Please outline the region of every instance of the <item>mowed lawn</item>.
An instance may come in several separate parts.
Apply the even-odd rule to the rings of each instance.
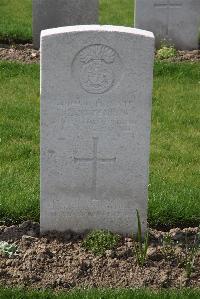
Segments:
[[[32,0],[0,0],[0,40],[6,42],[11,41],[17,41],[24,42],[32,40]],[[100,0],[99,7],[99,22],[102,24],[108,24],[129,26],[133,26],[134,12],[134,0]]]
[[[68,292],[57,293],[57,294],[50,292],[39,292],[35,291],[29,292],[22,290],[0,289],[0,299],[42,299],[196,299],[200,298],[200,291],[198,290],[187,289],[183,290],[164,291],[164,290],[157,292],[145,290],[126,290],[128,289],[115,290],[109,289],[111,290],[83,290],[85,291],[78,290],[67,293]]]
[[[200,176],[199,172],[200,158],[200,121],[199,117],[200,105],[199,95],[200,91],[200,68],[198,63],[187,63],[177,64],[156,62],[154,74],[154,86],[150,169],[149,200],[149,222],[152,227],[198,225],[200,221],[200,197],[199,182]],[[8,222],[19,222],[26,219],[39,220],[39,65],[28,65],[1,61],[0,66],[0,159],[0,220]]]
[[[0,40],[3,41],[22,41],[31,41],[32,37],[32,0],[0,0]]]

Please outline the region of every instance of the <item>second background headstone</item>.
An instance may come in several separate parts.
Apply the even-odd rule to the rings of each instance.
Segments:
[[[190,50],[197,49],[199,44],[198,41],[198,34],[200,23],[200,0],[136,0],[135,19],[135,27],[146,30],[152,31],[156,38],[156,45],[158,49],[162,44],[162,43],[166,43],[174,46],[180,50]]]

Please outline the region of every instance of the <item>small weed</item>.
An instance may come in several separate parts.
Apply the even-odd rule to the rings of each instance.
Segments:
[[[174,243],[170,235],[171,234],[165,234],[167,235],[163,236],[162,243],[162,247],[161,251],[162,253],[165,258],[165,259],[169,260],[170,259],[174,256],[175,252]]]
[[[117,244],[120,238],[119,235],[114,234],[108,231],[100,230],[95,230],[87,235],[86,239],[83,241],[83,245],[86,249],[91,251],[96,255],[102,255],[104,254],[106,250],[110,250],[114,248]]]
[[[137,241],[134,246],[134,254],[135,252],[137,262],[139,266],[143,267],[146,261],[147,257],[147,253],[149,237],[149,233],[148,232],[146,233],[144,238],[144,242],[143,243],[142,235],[141,222],[139,212],[140,211],[136,210],[137,214],[138,229],[137,236]]]
[[[185,259],[183,263],[186,273],[188,279],[190,279],[191,275],[194,270],[194,265],[197,255],[198,252],[200,247],[200,226],[197,235],[196,235],[193,243],[190,247],[188,240],[188,237],[186,233],[185,248]]]
[[[4,241],[1,241],[0,244],[0,252],[1,252],[5,255],[9,257],[11,257],[11,256],[16,254],[17,248],[18,247],[14,244],[10,244]]]
[[[161,48],[157,51],[157,58],[161,60],[164,59],[172,58],[176,56],[177,54],[177,50],[173,47],[175,46],[169,45],[165,42],[161,44]]]

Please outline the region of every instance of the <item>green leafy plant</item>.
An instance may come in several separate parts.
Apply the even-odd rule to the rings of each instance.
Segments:
[[[147,253],[149,237],[149,233],[148,232],[146,233],[144,239],[144,243],[143,240],[142,233],[141,222],[139,212],[140,211],[136,210],[137,216],[138,229],[137,234],[137,242],[135,242],[134,247],[134,254],[135,252],[137,262],[139,266],[143,267],[147,259]]]
[[[1,252],[7,256],[11,257],[12,255],[16,254],[17,248],[18,247],[14,244],[10,244],[4,241],[1,241],[0,244],[0,252]]]
[[[166,59],[175,57],[177,54],[177,50],[173,47],[175,46],[170,45],[165,42],[164,41],[161,45],[161,47],[157,52],[157,58],[163,60],[161,59]]]
[[[95,230],[87,235],[87,236],[83,242],[83,246],[88,250],[92,251],[95,255],[102,255],[104,254],[106,250],[110,250],[114,248],[117,244],[120,238],[119,235],[114,234],[108,231],[100,230]]]
[[[188,279],[190,279],[192,272],[193,274],[194,269],[194,265],[198,252],[200,248],[200,226],[198,230],[198,231],[195,237],[194,241],[192,245],[189,245],[188,238],[187,234],[186,233],[185,248],[185,259],[183,263],[186,273]]]

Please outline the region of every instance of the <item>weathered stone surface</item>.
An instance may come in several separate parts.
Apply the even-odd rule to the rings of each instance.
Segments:
[[[41,30],[65,26],[75,25],[98,24],[98,0],[32,0],[33,22],[33,42],[36,49],[40,47],[40,34]]]
[[[80,232],[92,229],[108,229],[115,232],[126,234],[137,230],[136,208],[139,210],[143,224],[143,232],[146,228],[148,172],[150,134],[151,108],[152,76],[154,49],[154,38],[152,33],[132,28],[109,26],[88,25],[57,28],[42,31],[41,38],[41,231],[54,230],[62,231],[69,230]]]
[[[153,31],[156,38],[156,45],[158,48],[164,40],[175,46],[177,49],[188,50],[198,49],[198,32],[200,25],[200,0],[136,0],[135,19],[135,27],[143,29]]]

